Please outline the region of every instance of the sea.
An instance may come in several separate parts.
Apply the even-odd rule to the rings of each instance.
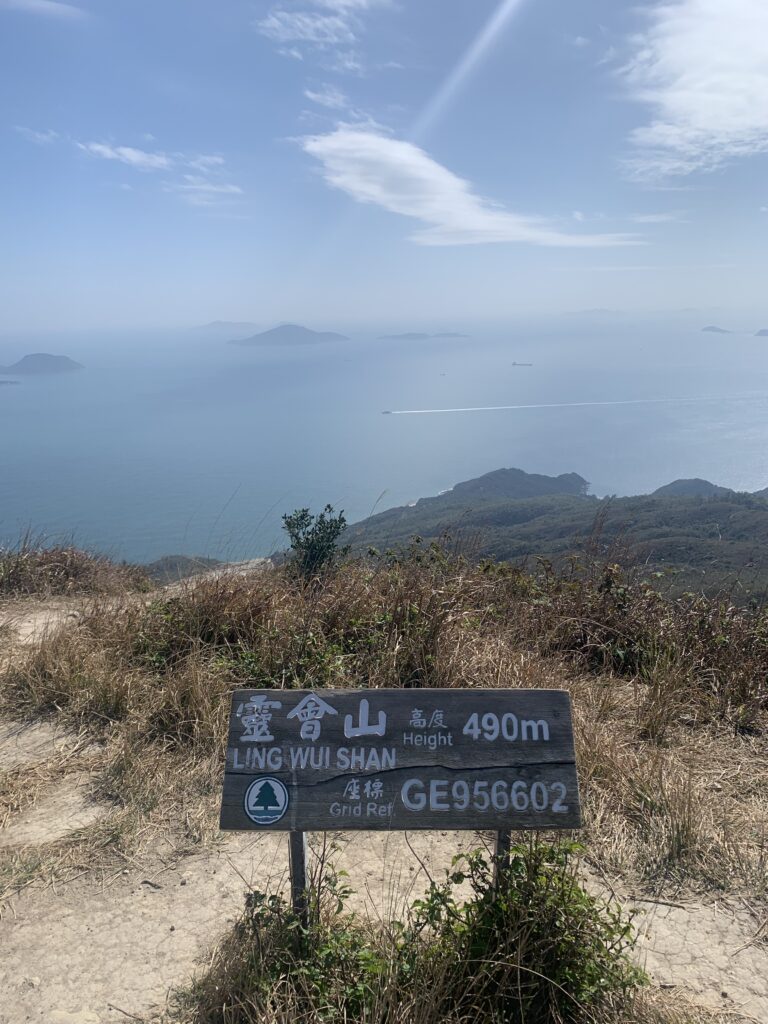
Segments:
[[[59,376],[20,379],[17,385],[0,387],[0,545],[14,544],[26,531],[49,542],[70,542],[132,562],[147,562],[172,553],[237,560],[267,555],[283,547],[282,514],[304,506],[316,512],[329,503],[352,521],[444,491],[456,483],[505,466],[546,474],[578,472],[597,496],[646,493],[676,478],[701,477],[742,491],[768,487],[768,337],[755,337],[753,331],[724,335],[703,333],[701,319],[684,315],[638,319],[595,315],[498,324],[436,325],[432,330],[457,330],[467,338],[382,339],[379,325],[346,330],[348,341],[295,346],[246,348],[228,344],[227,329],[16,334],[0,336],[0,366],[31,352],[65,354],[85,365],[83,371]]]

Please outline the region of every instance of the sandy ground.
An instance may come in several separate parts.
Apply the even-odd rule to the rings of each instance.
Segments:
[[[53,885],[34,882],[3,906],[0,924],[0,1024],[88,1024],[149,1019],[163,1010],[173,989],[187,984],[241,911],[245,892],[252,887],[271,890],[286,886],[287,838],[282,835],[226,834],[215,847],[183,858],[167,843],[160,843],[138,862],[130,861],[106,874],[83,873]],[[702,1005],[768,1024],[768,945],[758,937],[759,925],[747,909],[737,905],[669,904],[624,897],[625,904],[638,909],[638,958],[658,984],[675,988]],[[348,872],[359,902],[373,917],[386,916],[400,898],[423,891],[429,873],[439,878],[458,849],[473,842],[471,833],[359,833],[327,837],[335,844],[334,863]],[[74,773],[41,792],[33,805],[12,816],[0,833],[0,856],[7,856],[66,835],[110,813],[109,808],[90,801],[87,774]],[[83,745],[83,739],[42,723],[24,727],[0,721],[0,773]],[[78,610],[69,602],[50,602],[6,611],[19,643],[28,643]],[[319,848],[323,837],[314,836],[311,843]]]
[[[76,599],[62,597],[47,599],[43,601],[32,599],[0,603],[0,639],[7,631],[16,644],[29,644],[42,637],[48,632],[55,629],[68,619],[79,617],[81,605]]]

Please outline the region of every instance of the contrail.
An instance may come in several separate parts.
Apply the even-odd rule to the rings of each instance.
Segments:
[[[619,406],[655,404],[672,404],[718,402],[753,400],[765,400],[768,396],[763,395],[743,396],[680,397],[582,402],[525,404],[495,406],[402,410],[384,410],[382,414],[393,415],[413,415],[518,410]]]

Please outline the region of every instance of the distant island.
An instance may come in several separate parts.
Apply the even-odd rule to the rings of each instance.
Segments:
[[[34,353],[26,355],[12,365],[0,368],[1,374],[35,376],[64,374],[84,369],[83,365],[66,356],[54,355],[46,353]]]
[[[332,332],[318,332],[299,325],[291,324],[284,324],[242,339],[233,339],[229,343],[245,347],[268,346],[286,346],[323,343],[350,340],[346,336]]]
[[[444,540],[450,550],[464,551],[473,560],[487,559],[532,564],[538,559],[565,567],[573,555],[619,562],[637,569],[645,578],[660,573],[653,586],[665,586],[675,594],[691,590],[713,594],[724,592],[737,602],[768,599],[768,488],[752,493],[734,491],[699,478],[676,480],[647,495],[599,498],[588,493],[588,482],[576,472],[554,476],[527,473],[519,469],[501,469],[455,485],[441,494],[378,513],[349,527],[347,535],[354,552],[398,550],[419,537],[422,545]]]
[[[702,332],[715,333],[725,335],[731,335],[738,332],[725,329],[715,325],[710,325],[702,328]],[[754,337],[768,337],[768,328],[763,328],[755,332]]]
[[[470,336],[468,335],[456,332],[444,332],[431,334],[422,332],[407,332],[398,334],[388,334],[379,336],[378,340],[427,340],[432,338],[453,339],[466,338]]]

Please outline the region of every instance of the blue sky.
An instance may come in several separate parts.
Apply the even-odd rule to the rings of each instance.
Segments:
[[[296,320],[320,327],[389,323],[445,326],[594,307],[647,311],[695,307],[757,317],[764,301],[768,215],[768,4],[763,0],[580,0],[118,0],[0,0],[0,185],[0,294],[6,330],[196,324],[215,319]]]

